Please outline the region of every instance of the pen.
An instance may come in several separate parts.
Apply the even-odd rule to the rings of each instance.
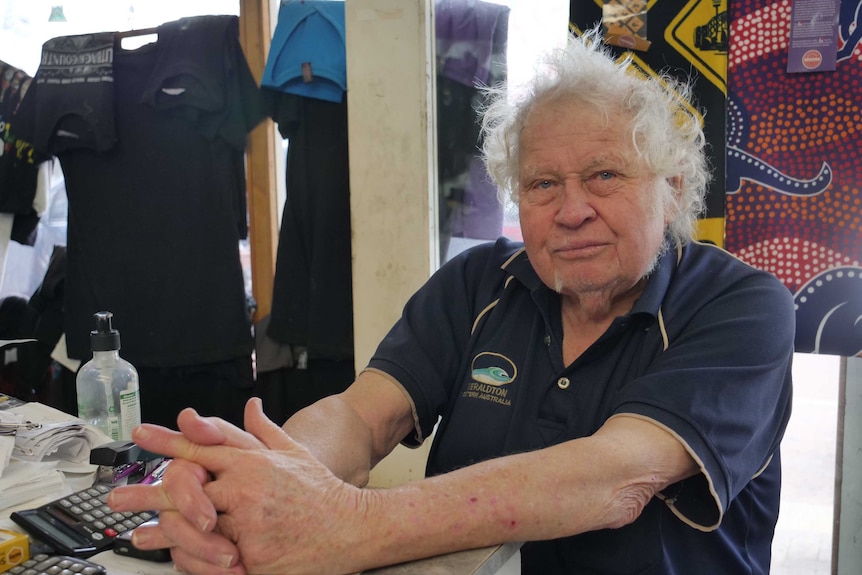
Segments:
[[[169,459],[164,459],[152,472],[143,478],[140,482],[142,484],[155,484],[161,481],[161,479],[167,467],[171,460]]]
[[[116,470],[113,477],[115,482],[121,479],[126,478],[136,472],[141,470],[143,466],[140,462],[134,462],[125,465],[121,467]]]

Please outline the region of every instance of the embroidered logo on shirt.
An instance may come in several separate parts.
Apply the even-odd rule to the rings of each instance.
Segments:
[[[511,405],[511,401],[508,397],[508,390],[504,387],[513,382],[517,376],[517,367],[510,359],[500,354],[491,352],[482,352],[474,357],[471,367],[471,381],[467,383],[466,390],[462,393],[462,397],[482,400],[509,406]]]

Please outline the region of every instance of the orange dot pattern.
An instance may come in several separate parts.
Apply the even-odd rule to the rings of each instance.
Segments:
[[[739,191],[727,196],[725,215],[726,228],[725,247],[752,265],[772,272],[794,292],[819,273],[840,266],[859,266],[862,261],[862,46],[857,46],[850,58],[838,62],[837,71],[808,74],[786,74],[791,1],[787,0],[763,7],[755,0],[735,0],[731,5],[731,27],[728,78],[729,93],[728,142],[792,178],[809,179],[816,177],[825,163],[832,169],[832,182],[822,193],[812,196],[790,195],[763,184],[743,179]],[[733,164],[728,162],[728,175],[732,176]]]

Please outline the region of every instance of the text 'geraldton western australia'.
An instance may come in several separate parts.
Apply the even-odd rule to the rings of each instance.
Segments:
[[[463,397],[475,398],[505,405],[511,405],[511,400],[507,399],[508,390],[504,388],[491,385],[473,382],[468,384],[466,390],[462,393]]]

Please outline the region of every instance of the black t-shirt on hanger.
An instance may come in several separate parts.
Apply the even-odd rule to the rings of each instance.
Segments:
[[[111,65],[115,143],[107,150],[90,144],[75,147],[75,121],[64,122],[61,133],[54,129],[46,148],[57,153],[63,169],[69,201],[68,256],[65,323],[69,356],[79,359],[90,358],[89,332],[93,327],[93,312],[106,309],[114,312],[115,324],[122,334],[123,356],[137,366],[171,367],[215,362],[250,354],[252,343],[238,243],[247,233],[244,160],[245,135],[261,120],[257,87],[238,44],[238,19],[234,16],[210,16],[185,19],[158,27],[158,41],[134,50],[123,50],[115,37]],[[41,97],[36,99],[37,113],[57,118],[80,109],[80,102]],[[110,119],[91,114],[82,129],[110,124]]]

